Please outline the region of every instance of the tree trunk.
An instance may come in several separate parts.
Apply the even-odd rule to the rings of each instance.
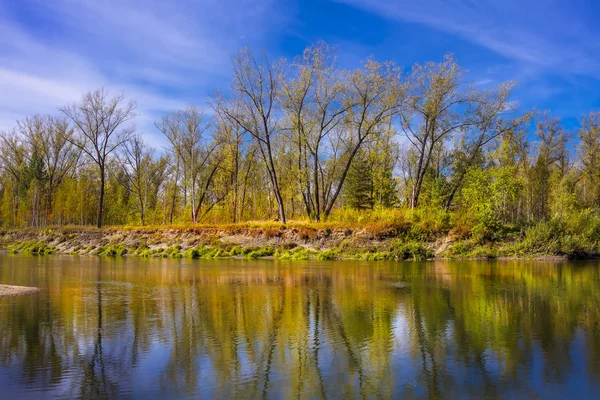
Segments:
[[[314,180],[315,202],[315,206],[314,217],[317,222],[321,220],[321,213],[320,194],[318,170],[319,166],[318,153],[318,147],[313,156],[314,164],[313,166],[314,170],[313,178]]]
[[[177,160],[176,165],[176,173],[173,188],[173,192],[170,210],[169,215],[169,222],[172,226],[173,222],[173,219],[174,215],[176,198],[177,192],[177,183],[179,179],[180,164],[180,160],[178,154],[176,157]]]
[[[267,145],[268,159],[268,168],[270,171],[269,175],[271,179],[273,186],[275,196],[278,207],[280,221],[284,224],[286,224],[286,218],[283,199],[279,185],[278,179],[274,162],[272,155],[272,151],[270,142],[271,141],[267,140],[266,145]]]
[[[99,199],[97,217],[97,227],[100,228],[102,227],[103,213],[103,203],[104,199],[105,183],[105,172],[104,167],[100,167],[101,177],[100,188]]]
[[[336,189],[327,206],[324,205],[324,217],[328,218],[342,189],[344,183],[349,170],[351,167],[354,158],[358,152],[362,145],[363,141],[362,139],[355,147],[350,155],[348,160],[345,166],[339,183],[336,188]]]

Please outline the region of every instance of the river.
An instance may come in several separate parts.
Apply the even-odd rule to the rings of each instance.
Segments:
[[[341,398],[600,398],[600,262],[485,261],[445,262],[336,262],[253,260],[186,260],[60,256],[32,257],[0,254],[0,283],[40,287],[39,293],[0,299],[0,399],[76,398]]]

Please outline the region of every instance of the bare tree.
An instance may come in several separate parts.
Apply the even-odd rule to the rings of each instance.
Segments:
[[[222,168],[226,175],[227,186],[231,189],[232,195],[229,200],[232,222],[236,223],[240,220],[244,210],[245,200],[250,170],[255,161],[253,155],[253,146],[248,144],[244,137],[244,131],[236,124],[228,119],[218,118],[217,122],[217,131],[219,138],[219,142],[223,143],[221,151],[221,158],[223,159]]]
[[[447,55],[442,63],[428,63],[424,65],[415,65],[409,77],[409,99],[401,115],[401,124],[406,136],[416,150],[418,156],[417,163],[414,169],[414,178],[411,191],[411,207],[417,207],[422,186],[436,148],[440,147],[449,135],[473,124],[473,114],[471,106],[475,100],[471,89],[461,90],[461,79],[464,73],[451,55]]]
[[[28,160],[28,156],[26,147],[23,142],[22,138],[17,134],[16,130],[4,131],[0,133],[0,167],[8,174],[8,178],[11,183],[13,205],[12,210],[12,217],[14,222],[16,222],[20,206],[19,191],[23,177],[23,171]]]
[[[182,112],[175,112],[170,115],[166,115],[162,117],[161,121],[155,123],[155,125],[160,132],[169,140],[171,146],[168,150],[173,156],[175,162],[171,169],[173,176],[172,180],[173,182],[170,190],[169,223],[173,223],[174,216],[177,200],[178,189],[181,178],[182,162],[181,148],[182,148],[181,138]]]
[[[132,137],[134,130],[133,126],[124,125],[135,117],[136,103],[132,101],[126,102],[123,94],[110,98],[106,90],[102,88],[85,94],[79,102],[71,105],[60,108],[61,112],[73,122],[76,134],[68,140],[76,146],[97,165],[100,181],[100,185],[98,197],[97,228],[102,227],[105,188],[106,180],[106,167],[109,156],[119,148]]]
[[[34,155],[41,157],[44,165],[44,193],[48,217],[52,210],[53,200],[54,195],[65,178],[77,165],[81,152],[73,143],[73,129],[66,119],[49,116],[33,116],[18,122],[19,131]]]
[[[393,62],[379,63],[373,60],[367,60],[362,69],[353,71],[348,78],[349,82],[349,89],[348,100],[350,104],[348,114],[344,120],[343,131],[345,135],[338,139],[344,143],[344,162],[337,183],[332,182],[330,192],[325,193],[323,208],[325,217],[329,216],[341,191],[354,159],[363,146],[384,132],[389,129],[390,118],[399,113],[404,102],[406,89],[401,79],[401,71]]]
[[[144,144],[141,136],[137,134],[124,144],[121,156],[119,158],[125,177],[124,185],[136,198],[141,225],[145,225],[146,206],[148,197],[149,183],[154,168],[153,151]]]
[[[202,215],[206,214],[207,210],[200,214],[202,207],[211,197],[213,183],[222,160],[218,152],[221,142],[214,134],[211,123],[206,122],[206,117],[204,111],[192,105],[186,109],[176,112],[170,116],[165,117],[157,126],[167,138],[171,144],[171,150],[181,162],[183,169],[184,193],[184,203],[189,195],[193,223],[198,221]],[[217,196],[216,201],[221,201],[225,196]],[[208,206],[212,208],[214,204]]]
[[[227,102],[218,97],[213,105],[215,111],[225,118],[233,121],[252,136],[256,142],[259,154],[266,167],[271,185],[271,189],[277,203],[280,221],[286,224],[286,216],[283,198],[275,158],[274,139],[281,131],[276,114],[281,87],[278,70],[280,66],[270,64],[265,56],[258,60],[247,48],[232,59],[234,75],[232,89],[236,97],[234,101]]]
[[[328,136],[332,133],[339,132],[339,128],[351,107],[351,102],[347,99],[348,87],[347,74],[343,71],[336,70],[332,50],[322,41],[316,45],[307,48],[302,56],[292,63],[292,76],[283,79],[283,106],[289,126],[287,130],[291,133],[291,140],[295,146],[296,167],[298,171],[297,178],[305,207],[308,216],[319,221],[326,206],[329,183],[329,172],[326,168],[335,169],[335,162],[331,162],[335,153],[328,145]]]

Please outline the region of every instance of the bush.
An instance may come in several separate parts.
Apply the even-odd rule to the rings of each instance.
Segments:
[[[268,246],[267,247],[259,248],[247,254],[247,257],[250,258],[254,259],[272,256],[275,254],[275,250],[272,247]]]
[[[103,256],[123,256],[127,253],[127,249],[122,245],[120,244],[118,245],[111,245],[104,247],[100,247],[96,252],[98,255]]]
[[[511,250],[515,255],[534,255],[538,254],[553,255],[565,255],[571,257],[578,257],[590,254],[596,254],[598,251],[598,244],[600,237],[600,219],[595,215],[591,215],[586,211],[572,215],[567,219],[554,218],[550,220],[541,222],[526,228],[522,233],[522,237],[521,241],[514,245]]]
[[[433,250],[427,247],[423,243],[417,242],[408,242],[399,244],[393,251],[395,259],[404,260],[412,260],[419,261],[429,259],[434,257],[434,253]]]
[[[315,257],[315,251],[301,247],[296,247],[295,249],[289,250],[280,251],[275,254],[278,259],[283,260],[309,260]]]
[[[329,249],[324,251],[317,254],[316,259],[318,260],[325,261],[329,261],[334,260],[338,257],[335,251],[331,249]]]
[[[448,232],[451,228],[450,221],[450,214],[444,209],[440,207],[425,207],[411,210],[410,214],[413,225],[411,228],[411,237],[407,237],[406,239],[413,240],[422,240],[426,238],[433,238]]]
[[[183,253],[183,257],[197,259],[211,259],[221,257],[225,255],[223,251],[219,248],[215,247],[211,247],[205,246],[207,247],[193,248],[187,250]]]
[[[28,241],[9,246],[10,253],[15,254],[19,253],[23,254],[36,255],[48,255],[52,254],[56,251],[56,247],[50,246],[44,242],[32,241]]]

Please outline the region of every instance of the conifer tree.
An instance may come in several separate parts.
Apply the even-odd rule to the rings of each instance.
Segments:
[[[363,153],[355,158],[348,172],[346,180],[343,198],[346,205],[359,210],[372,209],[375,201],[374,196],[374,191],[373,174],[372,167]]]

